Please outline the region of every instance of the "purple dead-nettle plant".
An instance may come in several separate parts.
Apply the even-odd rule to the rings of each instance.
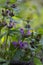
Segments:
[[[11,3],[13,0],[11,0],[11,2],[9,1],[6,3],[6,7],[2,9],[1,15],[2,15],[2,20],[0,20],[0,41],[2,41],[2,42],[0,42],[0,47],[1,47],[1,49],[3,49],[1,50],[2,51],[2,53],[0,53],[0,57],[2,57],[5,58],[6,60],[11,60],[13,57],[15,57],[15,59],[19,59],[21,61],[22,59],[23,61],[28,61],[32,59],[33,60],[34,57],[30,55],[32,55],[32,52],[33,52],[37,54],[37,50],[40,50],[40,47],[42,49],[41,46],[40,46],[41,44],[40,44],[41,34],[34,34],[33,29],[31,29],[30,23],[29,23],[31,18],[29,20],[25,20],[26,23],[25,24],[23,27],[20,27],[18,28],[18,25],[15,24],[20,24],[21,25],[19,22],[21,21],[19,20],[19,22],[16,22],[19,18],[18,17],[17,11],[16,11],[17,10],[17,8],[19,9],[17,6],[18,4],[17,3],[16,4],[15,3]],[[10,46],[8,46],[10,42]],[[4,47],[3,47],[3,44],[4,44]],[[18,19],[16,20],[16,18]],[[24,21],[22,21],[23,23]],[[5,32],[5,34],[3,34]],[[2,50],[4,50],[3,52]],[[17,17],[16,14],[17,14]],[[23,20],[24,18],[23,19],[21,18]],[[16,10],[14,11],[14,10]],[[36,50],[36,49],[38,49]],[[3,54],[3,56],[2,55]],[[15,64],[15,65],[17,65]],[[15,12],[16,11],[16,12]],[[27,16],[26,16],[27,17]],[[14,19],[15,19],[15,20]],[[35,51],[34,50],[35,50]],[[24,52],[23,52],[24,51]],[[28,56],[28,57],[27,57]],[[36,56],[35,56],[36,57]],[[18,65],[18,64],[17,64]],[[25,64],[24,65],[25,65]]]

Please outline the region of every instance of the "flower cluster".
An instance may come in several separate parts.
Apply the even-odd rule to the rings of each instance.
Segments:
[[[12,21],[10,20],[9,23],[9,25],[6,21],[5,18],[10,19],[11,19],[13,18],[11,17],[15,15],[14,14],[12,10],[8,8],[6,9],[7,8],[3,9],[2,10],[2,15],[3,17],[1,22],[0,23],[0,27],[3,27],[7,25],[8,28],[12,28],[15,24],[13,21],[13,20]]]
[[[22,28],[21,27],[20,32],[23,37],[29,37],[30,36],[32,32],[29,30],[25,33],[24,29]]]
[[[8,25],[7,22],[3,20],[2,23],[0,20],[0,28],[7,26],[7,28],[11,29],[12,28],[16,25],[15,24],[13,21],[8,22],[10,23]]]
[[[13,47],[25,49],[28,48],[28,44],[25,40],[23,43],[20,39],[20,41],[16,42],[15,41],[11,43],[15,46]]]
[[[30,42],[29,43],[31,47],[31,48],[35,48],[37,46],[37,42],[38,44],[41,38],[41,34],[37,34],[35,37],[34,33],[29,30],[25,33],[24,29],[22,28],[21,27],[20,32],[22,37],[21,40],[20,40],[17,42],[16,43],[15,41],[11,43],[15,46],[14,47],[24,48],[28,48],[28,44],[27,41],[24,41],[26,37],[28,40],[30,36]],[[22,39],[22,38],[24,38],[23,42]],[[33,38],[32,36],[33,33]]]
[[[8,9],[4,10],[2,10],[2,15],[5,16],[12,16],[10,17],[14,16],[14,15],[13,11],[12,11]]]

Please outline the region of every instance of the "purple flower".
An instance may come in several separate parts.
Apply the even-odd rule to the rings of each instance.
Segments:
[[[10,13],[9,12],[9,10],[6,10],[6,14]]]
[[[24,32],[24,31],[21,27],[20,31],[23,36]]]
[[[12,42],[12,43],[14,46],[15,48],[17,46],[17,42]]]
[[[31,33],[28,29],[27,34],[27,35],[31,35]]]
[[[12,4],[11,7],[14,8],[17,6],[14,4]]]
[[[24,45],[22,41],[20,39],[19,44],[20,48],[23,48]]]
[[[28,48],[28,44],[25,40],[25,42],[23,42],[24,48],[23,46],[24,49]]]
[[[8,28],[12,28],[13,26],[13,22],[10,22],[8,26]]]

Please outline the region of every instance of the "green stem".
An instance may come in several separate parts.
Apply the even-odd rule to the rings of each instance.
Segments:
[[[5,43],[5,50],[4,57],[6,60],[6,58],[7,46],[8,34],[8,30],[7,33]]]
[[[6,51],[7,45],[8,35],[7,33],[6,38],[5,49]]]
[[[0,39],[0,49],[1,47],[1,37]],[[0,30],[0,37],[1,35],[1,28]]]

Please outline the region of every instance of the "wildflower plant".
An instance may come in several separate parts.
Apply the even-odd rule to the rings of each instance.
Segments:
[[[22,22],[25,22],[25,26],[23,23],[24,26],[22,27],[18,27],[17,23],[18,24],[18,22],[17,22],[13,19],[14,15],[16,17],[14,12],[14,8],[17,8],[17,5],[13,4],[9,4],[11,3],[9,1],[5,3],[7,4],[3,7],[1,12],[2,18],[0,21],[0,51],[1,49],[0,53],[0,57],[5,59],[6,60],[11,60],[13,57],[14,61],[22,60],[20,61],[27,61],[31,60],[35,61],[33,60],[37,58],[42,59],[38,57],[37,54],[41,51],[42,47],[41,43],[40,42],[41,38],[41,34],[35,31],[31,28],[29,19],[25,21]]]

